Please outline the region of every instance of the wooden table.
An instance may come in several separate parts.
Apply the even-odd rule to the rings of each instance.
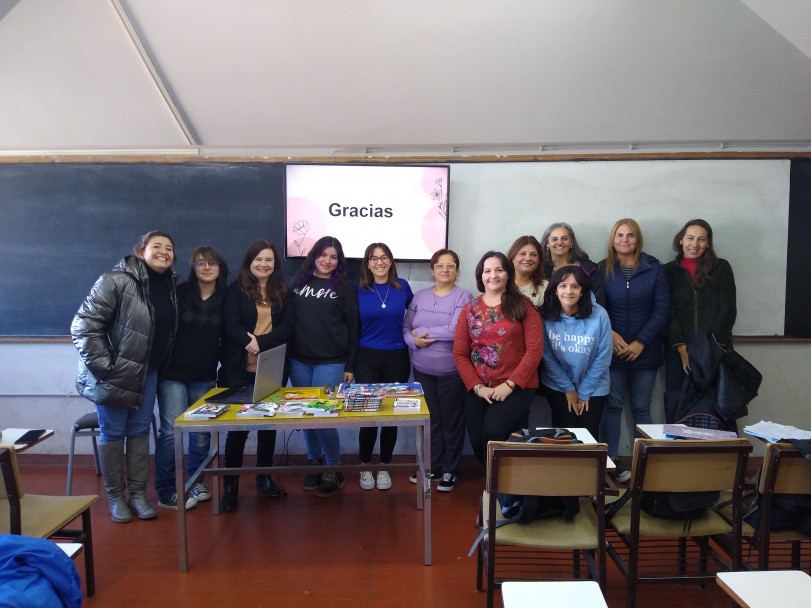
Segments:
[[[608,608],[597,581],[504,581],[501,586],[503,604],[504,608]]]
[[[175,439],[176,490],[179,497],[184,497],[201,474],[220,476],[224,475],[265,474],[281,470],[288,472],[324,470],[310,465],[262,467],[223,468],[219,466],[207,468],[214,460],[219,458],[219,435],[231,431],[243,431],[274,430],[289,431],[299,429],[381,427],[389,426],[414,427],[416,432],[416,453],[414,462],[404,463],[387,463],[386,469],[416,469],[423,482],[416,485],[417,501],[416,508],[423,510],[424,536],[424,565],[431,565],[431,555],[430,414],[423,397],[420,412],[395,412],[392,407],[394,398],[384,398],[379,412],[343,412],[338,416],[291,416],[279,415],[263,418],[236,418],[240,405],[231,405],[229,411],[214,419],[187,419],[181,415],[174,423]],[[211,446],[208,456],[190,479],[184,483],[183,448],[182,435],[191,432],[210,432],[212,437]],[[185,500],[178,499],[178,539],[180,572],[188,571],[188,551]],[[357,471],[369,469],[369,464],[330,466],[330,470],[343,471]],[[220,483],[215,483],[212,488],[213,513],[219,514]],[[189,409],[199,406],[205,401],[205,397],[224,389],[213,389]],[[285,388],[289,392],[295,388]]]
[[[23,452],[49,438],[54,435],[54,430],[50,429],[45,431],[38,439],[28,444],[22,445],[17,445],[13,443],[31,429],[23,428],[8,428],[2,430],[2,436],[0,439],[0,448],[9,448],[13,447],[17,453]]]
[[[741,606],[745,608],[804,607],[811,607],[811,576],[802,571],[789,570],[785,571],[765,571],[721,572],[716,575],[716,581],[721,588]]]

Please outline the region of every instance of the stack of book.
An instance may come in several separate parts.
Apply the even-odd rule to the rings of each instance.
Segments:
[[[345,410],[352,412],[370,412],[379,411],[383,396],[380,391],[376,390],[368,385],[359,384],[348,386],[345,390]]]

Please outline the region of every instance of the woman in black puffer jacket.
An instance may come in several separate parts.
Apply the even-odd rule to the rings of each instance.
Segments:
[[[158,371],[169,358],[178,321],[175,288],[177,274],[172,267],[174,260],[174,242],[168,234],[153,230],[143,236],[134,248],[135,256],[126,256],[110,271],[100,277],[79,309],[71,325],[71,336],[80,356],[76,386],[79,393],[96,404],[100,433],[99,457],[112,519],[120,524],[131,521],[133,511],[140,519],[154,519],[158,512],[146,501],[146,486],[148,477],[149,433],[156,396]],[[124,499],[124,474],[125,446],[129,502]]]

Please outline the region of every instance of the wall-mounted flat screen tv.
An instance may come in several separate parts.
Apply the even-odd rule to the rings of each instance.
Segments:
[[[435,251],[447,247],[448,235],[449,165],[424,165],[294,164],[285,164],[285,211],[286,233],[285,256],[289,258],[305,257],[316,240],[326,235],[337,237],[341,241],[347,258],[362,258],[366,247],[372,242],[383,242],[389,246],[399,261],[428,261]]]

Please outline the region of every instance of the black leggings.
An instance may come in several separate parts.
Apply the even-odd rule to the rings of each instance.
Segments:
[[[410,358],[407,348],[396,350],[383,350],[359,347],[355,369],[355,381],[362,383],[407,382],[410,375]],[[375,443],[377,439],[378,431],[377,427],[362,427],[359,432],[359,458],[363,464],[371,462]],[[391,462],[397,438],[397,427],[382,427],[380,433],[380,461],[385,464]]]
[[[588,410],[579,415],[569,411],[566,393],[546,387],[545,393],[550,404],[551,408],[552,422],[555,427],[570,428],[575,427],[586,428],[595,440],[599,440],[599,434],[603,408],[608,396],[592,396],[589,400]]]

